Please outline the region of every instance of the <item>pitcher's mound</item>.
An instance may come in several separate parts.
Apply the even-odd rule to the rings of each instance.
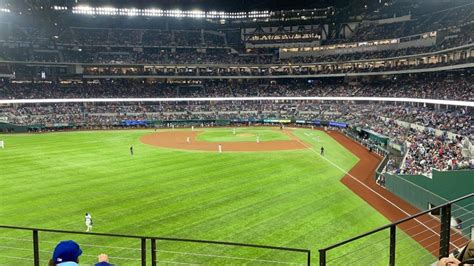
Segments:
[[[293,139],[289,140],[284,140],[266,141],[258,143],[254,142],[221,142],[223,143],[213,142],[197,141],[196,136],[202,132],[196,131],[167,131],[165,132],[161,132],[144,135],[140,139],[143,143],[157,147],[161,147],[168,148],[186,150],[217,151],[218,151],[218,145],[221,144],[223,152],[228,151],[275,151],[290,150],[303,149],[307,148],[303,144],[296,140],[294,136],[290,132],[286,132]],[[188,137],[190,138],[190,143],[186,142]]]

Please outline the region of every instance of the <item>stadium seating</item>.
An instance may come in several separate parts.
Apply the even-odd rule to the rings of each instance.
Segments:
[[[45,21],[23,20],[0,21],[0,74],[12,75],[17,79],[3,79],[0,84],[0,99],[99,98],[214,97],[315,96],[390,97],[474,101],[473,78],[468,65],[473,63],[474,4],[470,4],[429,12],[419,6],[385,6],[375,14],[356,14],[365,19],[351,25],[352,33],[345,36],[322,36],[321,45],[351,44],[387,39],[415,41],[424,38],[423,33],[436,32],[434,42],[427,45],[400,45],[388,49],[350,50],[343,53],[327,53],[297,54],[288,58],[282,57],[281,50],[270,45],[289,43],[294,40],[255,39],[250,44],[240,37],[245,25],[238,29],[209,23],[168,23],[164,26],[149,25],[146,21],[129,23],[112,18],[94,18],[95,24],[82,19],[71,20],[66,16],[56,18],[54,26]],[[46,128],[64,127],[93,128],[122,127],[123,120],[162,120],[263,119],[269,117],[289,119],[315,119],[341,121],[368,128],[392,138],[392,142],[408,148],[405,164],[392,170],[406,173],[427,173],[433,167],[440,169],[456,169],[472,167],[461,153],[462,142],[472,138],[470,108],[452,107],[445,110],[438,106],[424,106],[417,104],[354,103],[343,105],[333,102],[303,101],[265,101],[261,102],[239,101],[210,103],[206,101],[173,102],[18,104],[0,106],[0,116],[9,123],[20,125],[40,125]],[[432,67],[457,67],[461,71],[433,74],[402,74],[408,71],[429,72]],[[261,36],[266,22],[249,22]],[[430,130],[417,130],[400,126],[400,121],[417,125]],[[432,130],[441,130],[457,137],[435,136]],[[301,26],[299,30],[303,33],[321,33],[319,29],[310,30]],[[389,76],[370,78],[364,74],[385,74],[392,70]],[[285,33],[287,29],[280,28],[266,32],[273,34]],[[214,76],[240,79],[239,81],[215,80]],[[408,11],[412,13],[407,17],[397,17],[392,14]],[[133,77],[138,75],[154,76],[156,81]],[[165,79],[169,77],[186,77],[176,83]],[[316,75],[336,75],[325,80]],[[286,76],[278,81],[264,78]],[[434,156],[441,148],[449,152]],[[360,75],[350,79],[344,76],[356,73]],[[131,76],[120,80],[112,78],[125,75]],[[248,48],[249,44],[263,46],[258,48]],[[395,21],[383,22],[391,17]]]

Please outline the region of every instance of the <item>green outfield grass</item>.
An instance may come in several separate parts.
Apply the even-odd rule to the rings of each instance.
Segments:
[[[218,129],[208,130],[197,135],[197,140],[203,141],[216,142],[231,142],[242,141],[255,142],[258,135],[261,141],[288,140],[290,140],[289,136],[285,134],[277,128],[235,128],[236,135],[233,134],[233,128],[222,128]]]
[[[138,130],[134,131],[112,131],[53,133],[33,135],[1,135],[7,147],[0,151],[0,224],[57,229],[86,231],[83,220],[85,212],[91,213],[94,221],[94,232],[100,232],[213,240],[284,246],[311,249],[314,263],[318,258],[317,249],[388,223],[384,217],[339,182],[344,174],[310,150],[275,152],[224,153],[168,150],[140,144],[139,137],[151,131]],[[159,241],[158,260],[163,264],[186,263],[211,264],[272,264],[276,261],[294,263],[306,263],[305,256],[282,252],[188,244],[171,243]],[[41,233],[40,255],[45,264],[58,240],[73,239],[82,245],[85,254],[81,258],[81,263],[93,263],[98,253],[108,253],[116,265],[139,265],[140,242],[135,240]],[[0,265],[25,265],[32,256],[31,233],[0,229]],[[359,160],[323,132],[298,129],[294,134],[317,149],[323,144],[328,158],[347,171]],[[370,243],[369,247],[356,252],[355,257],[373,256],[362,260],[374,264],[386,265],[389,258],[373,252],[388,246],[388,233],[360,240],[357,245],[330,253],[329,260]],[[400,232],[399,239],[403,239],[396,248],[400,250],[399,261],[403,266],[403,252],[409,251],[411,256],[425,257],[427,263],[435,260],[415,242]],[[227,129],[208,129],[201,137],[214,142],[216,138],[229,139]],[[286,137],[279,132],[266,129],[239,129],[239,132],[257,132],[263,136],[276,139]],[[135,156],[129,154],[130,145],[135,146]]]

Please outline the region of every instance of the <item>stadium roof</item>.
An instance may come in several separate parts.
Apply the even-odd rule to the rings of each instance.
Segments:
[[[197,8],[205,10],[241,11],[264,10],[281,10],[311,8],[322,8],[335,5],[339,3],[348,2],[348,0],[295,0],[291,1],[283,0],[230,0],[226,1],[218,0],[154,0],[137,0],[133,1],[121,0],[78,0],[78,3],[91,4],[89,5],[107,4],[117,6],[121,5],[128,6],[132,3],[138,7],[151,7],[155,5],[164,8],[172,9],[173,8],[190,9]]]

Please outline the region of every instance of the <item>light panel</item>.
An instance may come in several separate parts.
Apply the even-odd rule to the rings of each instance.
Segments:
[[[215,11],[209,11],[193,10],[185,11],[177,9],[172,10],[150,9],[123,8],[105,7],[93,7],[81,5],[72,8],[72,14],[111,16],[136,16],[159,17],[193,18],[223,19],[232,19],[255,18],[264,18],[272,16],[270,11],[233,12]],[[64,7],[54,6],[53,10],[68,10]]]
[[[214,102],[221,101],[289,101],[287,100],[298,101],[317,100],[324,101],[354,101],[397,102],[420,103],[437,104],[442,105],[457,106],[474,107],[474,102],[466,101],[443,100],[435,99],[411,98],[378,97],[211,97],[207,98],[203,97],[201,98],[80,98],[72,99],[74,98],[60,99],[16,99],[0,100],[0,104],[51,103],[74,103],[97,102],[178,102],[201,101],[207,102],[212,101]]]

